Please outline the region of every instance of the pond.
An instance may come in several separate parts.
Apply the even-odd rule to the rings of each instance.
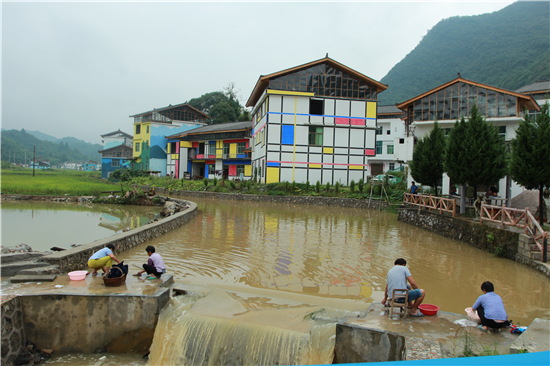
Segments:
[[[113,235],[125,229],[132,229],[146,224],[160,212],[160,208],[156,207],[67,203],[26,201],[2,201],[1,210],[2,216],[1,221],[2,225],[1,240],[3,246],[11,247],[23,243],[29,245],[36,251],[47,251],[54,246],[66,249],[70,248],[71,244],[84,244]]]

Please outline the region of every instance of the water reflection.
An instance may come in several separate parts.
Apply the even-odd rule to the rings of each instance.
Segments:
[[[470,307],[481,293],[479,286],[487,279],[495,284],[496,292],[503,297],[509,316],[515,321],[526,325],[536,317],[550,319],[549,279],[528,267],[397,221],[395,214],[366,210],[232,202],[190,198],[200,206],[197,218],[175,231],[147,243],[154,245],[164,258],[169,272],[174,274],[176,281],[229,288],[243,287],[278,291],[288,297],[299,294],[340,301],[341,308],[351,310],[366,309],[370,301],[381,301],[386,282],[386,275],[396,258],[405,257],[416,282],[428,292],[425,302],[439,305],[443,311],[463,313],[466,307]],[[145,244],[124,255],[130,263],[140,264],[146,259]]]
[[[71,244],[83,244],[112,235],[126,229],[132,229],[147,224],[160,210],[156,207],[150,207],[88,204],[20,201],[15,202],[3,201],[1,206],[2,218],[2,245],[12,247],[21,243],[29,244],[36,251],[46,251],[55,246],[69,249]]]

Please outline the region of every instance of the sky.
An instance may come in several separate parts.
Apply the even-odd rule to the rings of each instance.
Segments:
[[[2,51],[1,128],[35,130],[60,138],[69,136],[93,143],[101,143],[100,135],[119,130],[133,134],[133,120],[128,116],[171,105],[180,104],[209,92],[219,91],[234,82],[244,106],[260,75],[276,72],[322,58],[328,53],[329,57],[378,81],[416,47],[426,33],[441,20],[455,16],[471,16],[497,11],[512,3],[500,1],[482,2],[387,2],[162,2],[17,2],[1,1]]]

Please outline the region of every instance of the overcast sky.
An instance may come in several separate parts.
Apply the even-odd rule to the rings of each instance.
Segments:
[[[487,2],[285,2],[169,2],[165,3],[133,2],[76,2],[36,3],[3,1],[2,9],[2,128],[36,130],[58,137],[72,136],[93,143],[101,143],[100,135],[119,129],[132,134],[132,120],[128,116],[153,109],[181,103],[208,92],[221,90],[231,82],[235,83],[245,104],[259,76],[271,73],[322,58],[328,52],[330,57],[376,80],[380,80],[397,63],[415,48],[427,31],[443,19],[455,16],[476,15],[497,11],[512,3],[499,1]]]

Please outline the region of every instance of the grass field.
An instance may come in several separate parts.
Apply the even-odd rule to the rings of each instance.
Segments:
[[[1,192],[5,194],[24,194],[47,195],[91,196],[98,196],[103,191],[120,190],[120,186],[107,183],[101,180],[101,172],[71,171],[73,170],[36,170],[34,178],[32,169],[1,169]]]

